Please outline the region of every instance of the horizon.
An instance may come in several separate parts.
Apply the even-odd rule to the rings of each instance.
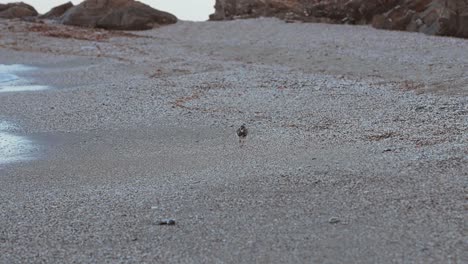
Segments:
[[[181,20],[196,21],[204,21],[208,20],[210,14],[214,13],[215,0],[141,0],[137,0],[159,10],[171,13]],[[68,2],[68,0],[23,0],[23,2],[32,6],[41,14],[48,12],[51,8]],[[0,3],[4,4],[8,3],[17,2],[16,0],[0,0]],[[69,0],[75,5],[76,5],[84,1],[82,0]]]

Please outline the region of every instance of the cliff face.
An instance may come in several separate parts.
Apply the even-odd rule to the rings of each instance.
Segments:
[[[356,0],[217,0],[215,6],[215,13],[210,16],[210,20],[226,20],[244,18],[251,18],[263,16],[268,17],[277,17],[281,19],[310,22],[346,23],[351,24],[371,24],[376,28],[422,32],[427,34],[463,37],[468,37],[468,0],[382,0],[378,1]]]

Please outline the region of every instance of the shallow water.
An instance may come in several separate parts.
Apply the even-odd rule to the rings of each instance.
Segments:
[[[29,160],[33,159],[35,150],[38,149],[34,141],[30,138],[16,134],[17,127],[10,123],[6,122],[0,121],[0,165],[15,162]],[[37,68],[20,64],[6,65],[0,64],[0,93],[5,92],[29,92],[49,89],[49,86],[33,84],[32,81],[17,75],[19,73],[37,70]]]
[[[18,92],[33,91],[37,91],[50,89],[51,88],[47,86],[37,85],[17,85],[13,86],[9,86],[1,87],[0,85],[0,92]]]
[[[15,162],[29,160],[33,158],[33,153],[36,149],[34,142],[30,139],[24,136],[17,135],[13,132],[17,127],[7,122],[0,122],[0,165]]]
[[[28,160],[32,159],[32,153],[34,149],[34,146],[32,141],[25,137],[12,134],[13,133],[4,132],[0,131],[0,165],[14,162]]]
[[[27,92],[45,90],[50,88],[49,86],[32,84],[32,83],[24,78],[22,78],[15,74],[16,73],[31,71],[37,70],[37,68],[29,66],[18,64],[8,65],[4,65],[0,64],[0,92]]]
[[[13,73],[29,71],[38,69],[35,67],[29,66],[21,64],[12,64],[10,65],[0,64],[0,73]]]
[[[18,76],[14,75],[15,74],[5,73],[0,71],[0,84],[3,85],[6,83],[7,83],[18,80]]]

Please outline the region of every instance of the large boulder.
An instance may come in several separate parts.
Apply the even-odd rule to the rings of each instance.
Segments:
[[[38,12],[31,6],[25,3],[21,2],[16,2],[18,3],[0,4],[0,18],[10,19],[17,18],[21,18],[37,16]]]
[[[74,6],[72,2],[67,2],[67,3],[57,6],[53,8],[48,12],[45,14],[40,16],[39,18],[44,19],[57,19],[61,17],[64,13]]]
[[[172,14],[154,9],[149,6],[137,1],[131,0],[86,0],[80,4],[69,9],[63,16],[61,20],[63,24],[69,25],[109,29],[126,30],[143,30],[150,29],[157,25],[162,25],[176,23],[178,19]]]

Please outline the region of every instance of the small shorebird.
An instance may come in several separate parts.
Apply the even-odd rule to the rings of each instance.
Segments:
[[[241,147],[242,147],[248,134],[248,130],[245,125],[246,124],[242,124],[240,128],[237,129],[237,134],[239,138],[239,142]]]

